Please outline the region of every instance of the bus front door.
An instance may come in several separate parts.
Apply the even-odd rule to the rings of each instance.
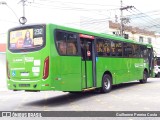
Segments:
[[[82,87],[83,91],[85,89],[92,88],[96,87],[96,68],[94,67],[96,67],[95,63],[96,65],[95,58],[95,52],[94,41],[93,39],[81,38],[81,52],[82,62],[81,60],[82,68]]]
[[[154,65],[154,58],[153,49],[152,48],[148,48],[148,55],[149,69],[149,76],[147,77],[153,77],[153,73]]]

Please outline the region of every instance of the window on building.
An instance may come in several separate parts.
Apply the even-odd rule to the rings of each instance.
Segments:
[[[127,39],[129,39],[129,34],[124,34],[124,38]]]
[[[113,35],[120,36],[119,32],[118,31],[114,31],[113,34]]]
[[[148,38],[148,43],[151,44],[152,44],[152,39],[150,38]]]
[[[143,42],[143,37],[141,35],[139,38],[139,42]]]

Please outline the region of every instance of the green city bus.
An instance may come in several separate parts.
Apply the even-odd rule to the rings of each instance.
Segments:
[[[74,92],[92,90],[99,90],[104,93],[110,91],[113,85],[131,81],[138,80],[142,83],[147,83],[147,78],[153,76],[153,50],[152,45],[146,44],[141,44],[131,40],[107,34],[101,34],[57,25],[53,24],[37,24],[35,25],[26,25],[13,28],[8,31],[8,43],[6,55],[7,77],[7,85],[10,90],[40,91],[53,90],[69,92]]]

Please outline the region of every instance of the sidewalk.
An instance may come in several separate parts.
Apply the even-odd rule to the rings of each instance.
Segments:
[[[4,88],[0,88],[0,92],[3,91],[8,91],[7,87],[2,87]]]
[[[7,85],[6,81],[5,83],[3,79],[3,82],[0,82],[0,91],[7,91],[8,90]]]

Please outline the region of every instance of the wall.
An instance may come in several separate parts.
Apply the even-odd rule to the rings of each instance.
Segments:
[[[7,90],[6,77],[6,54],[4,53],[0,53],[0,91],[2,91]]]

